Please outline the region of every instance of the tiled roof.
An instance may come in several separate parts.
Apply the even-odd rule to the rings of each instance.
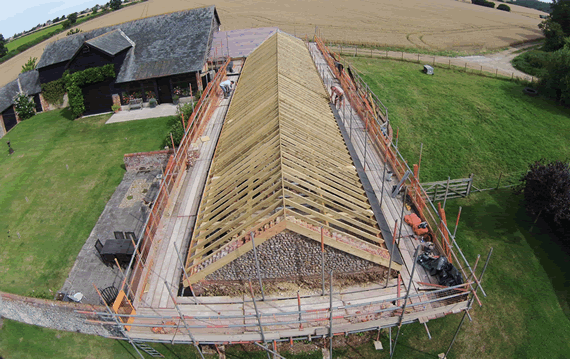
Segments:
[[[39,81],[39,75],[37,70],[33,70],[19,75],[20,83],[23,91],[27,92],[30,96],[41,92],[41,89]],[[13,104],[13,99],[15,95],[19,92],[18,79],[16,79],[6,85],[0,89],[0,112],[2,112],[8,108]]]
[[[104,34],[92,39],[86,41],[86,45],[87,44],[100,50],[112,56],[113,56],[126,49],[133,46],[128,40],[126,36],[119,30],[114,30]]]

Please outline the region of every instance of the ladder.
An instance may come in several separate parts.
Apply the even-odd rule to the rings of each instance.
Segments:
[[[164,356],[146,343],[146,342],[138,340],[133,339],[132,341],[134,345],[135,345],[141,350],[145,352],[149,355],[154,358],[164,358]]]

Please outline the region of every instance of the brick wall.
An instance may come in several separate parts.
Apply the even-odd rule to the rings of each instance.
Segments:
[[[0,138],[3,137],[6,133],[6,132],[3,120],[2,114],[0,112]]]
[[[69,102],[67,92],[63,97],[63,103],[61,104],[51,104],[46,101],[42,93],[40,93],[39,96],[43,111],[47,111],[64,108],[68,106]]]
[[[49,109],[49,104],[44,98],[42,93],[40,93],[39,96],[40,101],[42,109],[42,111],[48,111]]]
[[[13,104],[13,109],[16,117],[17,123],[20,123],[21,121],[21,119],[17,111],[16,110],[15,104],[14,106]]]
[[[113,105],[117,105],[121,106],[121,102],[120,97],[118,94],[113,94],[112,97]]]
[[[287,279],[320,275],[322,259],[320,243],[290,231],[285,231],[273,237],[257,247],[258,258],[260,263],[260,269],[263,278],[272,279]],[[333,270],[335,274],[360,272],[381,266],[325,245],[325,271]],[[250,251],[237,259],[206,277],[205,281],[228,280],[242,280],[257,278],[254,251]]]
[[[137,171],[161,168],[165,167],[171,154],[173,154],[173,150],[162,150],[158,151],[126,154],[124,156],[124,163],[127,171]]]

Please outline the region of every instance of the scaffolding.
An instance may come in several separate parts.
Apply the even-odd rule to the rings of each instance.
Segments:
[[[398,133],[395,138],[388,117],[388,110],[355,71],[340,56],[329,51],[317,34],[313,44],[306,43],[326,90],[337,80],[343,88],[351,110],[341,104],[338,109],[332,104],[333,112],[356,164],[366,170],[372,156],[379,157],[384,164],[384,178],[388,166],[399,181],[398,186],[403,190],[401,215],[395,217],[395,226],[390,238],[385,240],[398,245],[391,248],[390,260],[395,248],[411,268],[401,277],[377,284],[334,291],[333,272],[329,272],[329,292],[325,293],[325,274],[323,265],[321,289],[310,295],[274,297],[261,293],[261,300],[257,299],[249,281],[248,295],[239,298],[195,296],[191,283],[187,281],[192,297],[176,296],[165,280],[165,284],[175,308],[145,308],[140,301],[154,260],[149,253],[171,194],[179,184],[181,173],[185,171],[193,144],[203,131],[219,99],[219,84],[224,77],[229,58],[219,69],[214,80],[209,84],[187,124],[182,142],[169,161],[162,180],[159,195],[152,208],[143,233],[136,243],[138,249],[125,273],[119,296],[112,306],[107,306],[107,312],[93,311],[83,313],[102,317],[96,322],[121,328],[121,335],[115,338],[129,341],[136,349],[138,344],[149,342],[192,344],[202,356],[200,345],[222,345],[252,343],[266,351],[268,356],[279,356],[276,346],[276,342],[328,338],[332,358],[332,337],[366,331],[390,330],[390,356],[394,355],[401,327],[406,324],[417,322],[423,323],[430,338],[427,321],[451,314],[465,312],[447,353],[450,349],[475,299],[482,306],[477,290],[486,296],[481,283],[492,253],[491,249],[479,278],[475,273],[478,263],[472,268],[456,242],[457,219],[455,232],[451,232],[447,225],[443,208],[437,207],[426,194],[419,181],[419,165],[413,165],[413,171],[398,150]],[[452,286],[444,286],[431,282],[418,281],[416,265],[420,247],[403,234],[402,225],[406,198],[410,199],[422,220],[427,222],[432,237],[440,254],[445,254],[463,274],[464,283]],[[358,117],[363,123],[364,140],[360,146],[352,146],[354,117]],[[415,257],[408,259],[401,247],[410,244]],[[177,263],[185,281],[189,278],[182,260]],[[397,327],[396,340],[392,342],[392,327]],[[183,258],[182,249],[175,248],[178,259]],[[381,206],[387,201],[382,187]],[[141,306],[136,309],[132,304],[136,299]],[[362,154],[364,158],[363,167],[358,159]],[[258,281],[262,282],[262,276],[258,268]]]

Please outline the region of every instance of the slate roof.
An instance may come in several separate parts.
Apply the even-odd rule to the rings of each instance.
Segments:
[[[219,21],[215,6],[210,6],[141,19],[70,36],[47,45],[37,67],[39,69],[51,65],[71,60],[85,42],[102,50],[109,53],[126,49],[125,38],[119,39],[120,32],[115,30],[120,30],[136,44],[128,50],[127,54],[116,80],[119,83],[198,71],[202,68],[208,54],[210,35],[212,31],[212,19]],[[117,41],[116,45],[113,40]]]
[[[97,37],[90,40],[86,41],[87,44],[100,50],[112,56],[113,56],[126,49],[132,46],[132,45],[122,33],[118,30],[114,30]]]
[[[22,90],[26,92],[30,95],[33,95],[41,92],[41,89],[39,79],[39,74],[37,70],[33,70],[19,75],[20,82],[22,87]],[[0,112],[2,112],[8,108],[13,104],[13,97],[19,92],[18,79],[16,79],[6,85],[0,89]]]

